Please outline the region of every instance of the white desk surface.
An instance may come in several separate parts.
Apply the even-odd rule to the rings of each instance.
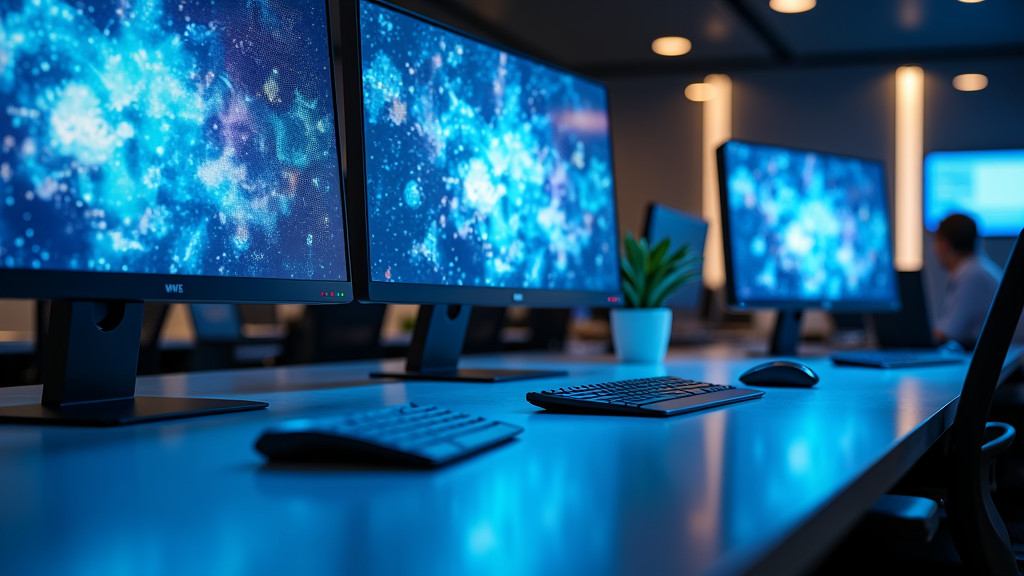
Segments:
[[[0,425],[0,575],[362,575],[777,574],[800,573],[813,565],[873,501],[895,482],[950,423],[967,364],[897,371],[833,366],[827,358],[804,359],[822,378],[814,389],[769,389],[762,399],[665,419],[546,413],[524,401],[527,391],[666,373],[738,385],[737,375],[763,358],[731,357],[728,349],[710,348],[700,357],[671,356],[664,366],[619,365],[611,358],[517,355],[463,358],[463,366],[568,368],[569,378],[486,384],[370,380],[366,375],[376,362],[141,377],[137,394],[242,398],[270,402],[267,410],[104,429]],[[426,471],[362,466],[268,465],[252,446],[262,430],[271,423],[302,416],[321,417],[408,401],[438,404],[521,425],[526,431],[508,444],[444,468]],[[40,387],[0,388],[0,405],[39,402]]]

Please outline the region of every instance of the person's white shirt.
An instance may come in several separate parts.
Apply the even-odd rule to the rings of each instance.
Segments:
[[[1000,282],[1002,271],[987,255],[980,251],[964,258],[948,276],[945,292],[938,311],[935,329],[947,338],[958,342],[966,347],[971,348],[975,345]]]

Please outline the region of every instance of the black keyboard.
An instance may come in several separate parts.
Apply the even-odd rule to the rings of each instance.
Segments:
[[[966,353],[945,348],[929,348],[925,349],[898,349],[849,351],[833,353],[830,358],[836,365],[848,365],[884,368],[902,368],[957,363],[965,361],[969,357]]]
[[[507,441],[523,431],[521,427],[481,417],[477,417],[435,406],[408,403],[329,419],[301,419],[287,422],[267,429],[256,443],[256,449],[273,460],[304,461],[377,461],[395,464],[435,467],[442,465]]]
[[[670,376],[616,381],[587,385],[566,387],[555,390],[527,393],[527,400],[534,405],[554,411],[595,413],[612,413],[657,416],[670,416],[761,397],[764,391],[696,381]]]

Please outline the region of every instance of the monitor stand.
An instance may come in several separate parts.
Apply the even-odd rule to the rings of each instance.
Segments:
[[[47,340],[44,352],[42,400],[39,404],[0,407],[0,423],[77,425],[82,426],[112,426],[227,412],[265,408],[267,404],[263,402],[198,398],[147,397],[134,395],[144,306],[142,302],[56,300],[51,303]]]
[[[471,310],[471,306],[455,305],[422,305],[420,309],[407,359],[406,370],[402,372],[372,372],[371,377],[387,377],[416,380],[431,380],[485,382],[497,382],[535,378],[554,377],[568,375],[565,371],[512,370],[500,369],[460,369],[457,365],[464,344]]]
[[[795,356],[800,337],[800,324],[802,313],[801,311],[788,310],[779,310],[770,346],[770,356]]]

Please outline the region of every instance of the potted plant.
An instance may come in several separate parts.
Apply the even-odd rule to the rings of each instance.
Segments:
[[[622,286],[625,298],[625,307],[610,310],[612,338],[617,355],[623,362],[658,363],[663,360],[668,347],[672,321],[672,310],[664,306],[664,300],[683,284],[697,277],[700,257],[692,253],[689,245],[683,245],[672,252],[670,239],[666,238],[652,248],[645,237],[636,240],[630,232],[626,234],[621,265]]]

